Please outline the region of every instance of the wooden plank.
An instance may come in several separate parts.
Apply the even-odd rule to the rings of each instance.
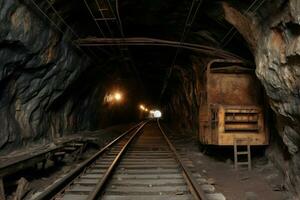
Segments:
[[[234,159],[235,169],[237,169],[237,161],[238,163],[237,158],[237,142],[235,138],[234,141]]]
[[[250,144],[247,145],[248,157],[248,169],[250,172],[251,168],[251,153]]]
[[[26,179],[22,177],[18,182],[18,184],[17,189],[13,198],[13,200],[22,200],[25,194],[28,192],[29,188],[29,183]]]
[[[17,172],[22,169],[36,165],[36,164],[45,160],[51,157],[55,152],[61,151],[65,148],[63,147],[67,145],[71,142],[72,142],[76,141],[73,139],[66,142],[64,142],[58,146],[53,148],[50,148],[44,151],[33,154],[33,155],[29,153],[20,157],[19,157],[12,159],[8,159],[5,163],[1,164],[0,165],[0,176],[3,177]]]

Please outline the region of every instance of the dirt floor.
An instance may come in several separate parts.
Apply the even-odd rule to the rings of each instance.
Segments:
[[[192,137],[191,134],[185,134],[182,132],[174,131],[168,128],[167,129],[171,140],[176,144],[176,148],[182,152],[185,152],[193,162],[196,168],[202,176],[206,177],[215,187],[217,192],[223,193],[227,200],[286,200],[290,199],[288,193],[284,189],[282,185],[283,179],[279,172],[266,157],[264,157],[261,149],[254,151],[253,156],[252,171],[248,171],[247,169],[243,169],[235,170],[232,160],[233,158],[233,149],[224,149],[220,148],[214,149],[203,148],[201,153],[196,137]]]

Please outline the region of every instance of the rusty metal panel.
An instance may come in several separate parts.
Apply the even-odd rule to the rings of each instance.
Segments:
[[[233,145],[235,139],[246,139],[250,141],[250,145],[264,145],[268,144],[268,130],[265,123],[264,114],[262,89],[252,69],[239,66],[234,62],[223,63],[217,60],[216,63],[212,62],[208,64],[201,88],[201,103],[199,111],[199,139],[203,144],[222,145]]]
[[[253,75],[249,74],[241,74],[215,73],[211,73],[207,84],[207,88],[210,102],[209,103],[213,104],[236,105],[259,105],[260,101],[259,96],[260,88],[257,83],[257,81]]]

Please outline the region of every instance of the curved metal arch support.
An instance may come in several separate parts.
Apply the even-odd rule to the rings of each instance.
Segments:
[[[197,44],[187,43],[175,41],[165,40],[153,38],[139,37],[131,37],[127,38],[85,38],[79,39],[75,41],[80,46],[91,46],[89,47],[96,46],[140,46],[163,46],[186,49],[194,51],[213,56],[226,59],[233,59],[238,60],[244,62],[245,60],[238,56],[234,54],[227,51],[225,51],[221,49],[209,46]]]

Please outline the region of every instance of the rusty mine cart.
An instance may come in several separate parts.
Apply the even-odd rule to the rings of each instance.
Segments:
[[[237,141],[242,145],[267,145],[269,141],[268,130],[266,123],[262,88],[255,75],[253,68],[246,67],[241,61],[214,60],[209,62],[203,74],[201,86],[200,106],[199,119],[200,117],[199,130],[199,141],[205,145],[216,145],[220,146],[229,145],[234,145]]]

